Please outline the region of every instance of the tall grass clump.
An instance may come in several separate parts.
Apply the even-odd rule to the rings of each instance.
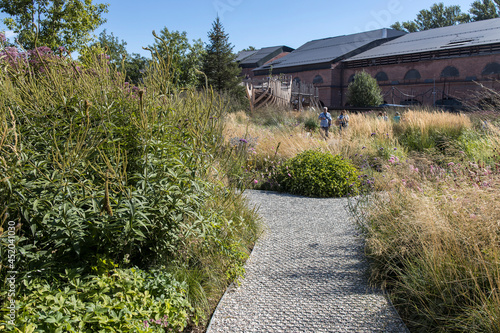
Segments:
[[[365,233],[367,254],[372,260],[372,281],[387,288],[396,307],[411,330],[417,332],[496,332],[500,330],[500,267],[499,263],[500,255],[499,243],[500,199],[498,192],[500,185],[500,159],[497,153],[493,166],[466,160],[451,162],[443,168],[429,161],[426,165],[421,161],[418,168],[412,159],[407,163],[389,163],[385,167],[383,192],[375,192],[365,198],[362,214],[357,215]]]
[[[473,127],[469,117],[463,114],[457,114],[441,111],[432,111],[408,110],[402,116],[402,121],[394,126],[395,135],[397,136],[401,144],[409,150],[421,152],[427,150],[434,149],[444,153],[447,148],[449,142],[456,141],[464,131]]]
[[[30,54],[4,49],[0,74],[0,203],[0,248],[1,254],[0,279],[2,309],[11,302],[7,295],[12,267],[16,268],[15,300],[17,317],[13,323],[7,313],[1,313],[0,328],[41,331],[97,331],[105,329],[119,331],[156,332],[168,328],[179,331],[193,325],[203,324],[224,288],[242,273],[243,263],[256,236],[255,216],[235,190],[224,183],[234,167],[222,136],[227,103],[212,91],[177,90],[169,84],[168,65],[153,51],[144,86],[133,87],[124,80],[125,75],[108,64],[105,56],[96,54],[85,66],[47,51],[33,50]],[[9,259],[9,244],[14,244],[16,254]]]

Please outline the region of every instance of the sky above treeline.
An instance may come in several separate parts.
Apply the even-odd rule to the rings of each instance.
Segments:
[[[434,3],[443,2],[445,6],[459,5],[464,13],[468,11],[473,0],[436,1],[432,0],[381,0],[334,1],[320,0],[299,1],[227,0],[168,0],[164,1],[154,0],[133,1],[129,0],[110,0],[104,1],[94,0],[92,2],[109,3],[109,12],[103,15],[107,22],[95,31],[96,35],[104,30],[127,42],[127,52],[132,53],[139,53],[144,56],[149,56],[149,52],[141,48],[154,44],[153,29],[157,32],[166,27],[171,31],[185,31],[189,40],[200,39],[204,42],[208,42],[207,33],[211,30],[213,22],[218,14],[235,53],[250,46],[257,48],[282,45],[296,48],[311,40],[350,34],[388,27],[397,21],[406,21],[415,19],[418,12],[423,9],[429,9]],[[0,22],[0,31],[8,29]],[[0,18],[6,17],[0,13]]]

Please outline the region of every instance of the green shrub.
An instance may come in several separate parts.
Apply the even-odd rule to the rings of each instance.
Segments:
[[[187,300],[187,285],[176,281],[168,274],[160,270],[147,272],[134,268],[129,269],[120,269],[97,276],[83,277],[71,271],[66,272],[64,282],[34,277],[29,280],[24,280],[24,295],[20,295],[17,310],[18,322],[22,323],[26,328],[31,325],[35,332],[163,332],[165,327],[178,332],[183,330],[188,324],[189,316],[194,310]]]
[[[155,57],[145,80],[147,88],[131,87],[124,80],[124,76],[105,62],[98,60],[82,70],[70,61],[47,63],[43,72],[32,73],[29,63],[20,62],[17,67],[8,66],[1,58],[0,85],[0,271],[0,304],[7,299],[6,279],[10,263],[7,255],[9,243],[8,227],[15,228],[16,257],[11,266],[19,269],[18,281],[32,281],[30,277],[41,271],[45,272],[51,287],[64,286],[66,268],[75,270],[85,279],[116,265],[122,269],[134,266],[146,271],[165,265],[171,272],[181,268],[191,272],[199,272],[187,283],[200,288],[187,288],[187,298],[196,309],[194,317],[187,318],[190,325],[208,316],[209,312],[203,304],[220,296],[226,286],[242,273],[244,259],[256,236],[256,219],[232,186],[225,188],[222,181],[231,177],[233,158],[229,152],[222,149],[223,114],[227,111],[226,101],[212,91],[176,90],[168,86],[168,65]],[[25,295],[23,302],[36,305],[40,296],[25,290],[29,287],[18,283],[16,294]],[[131,302],[137,307],[147,300],[147,290]],[[53,308],[54,319],[68,314]],[[43,311],[32,308],[33,316],[44,316]],[[139,331],[132,327],[124,327],[115,331]],[[119,306],[111,296],[109,307]],[[20,325],[24,322],[20,315],[16,323]],[[50,289],[46,295],[52,295],[57,291]],[[197,314],[201,307],[205,315]],[[171,301],[166,294],[164,303]]]
[[[375,79],[365,72],[359,72],[355,74],[354,79],[348,86],[347,99],[349,104],[353,106],[362,107],[377,106],[383,103],[383,98],[381,93],[381,89],[378,84],[376,79]]]
[[[308,131],[314,132],[315,131],[319,128],[318,120],[316,118],[310,117],[305,120],[304,125],[305,129]]]
[[[358,171],[349,161],[344,159],[340,156],[322,152],[315,150],[308,150],[283,163],[278,169],[275,176],[275,180],[279,184],[278,190],[290,193],[314,197],[341,197],[341,196],[357,194],[359,190],[360,182],[358,178]]]

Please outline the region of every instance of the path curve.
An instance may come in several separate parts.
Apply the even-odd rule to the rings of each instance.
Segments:
[[[244,194],[250,199],[250,205],[255,205],[263,219],[266,230],[255,246],[245,266],[246,272],[240,286],[232,285],[222,298],[211,320],[207,333],[223,333],[252,332],[259,333],[284,332],[288,333],[303,332],[408,332],[397,313],[380,290],[369,288],[366,274],[368,265],[363,252],[363,245],[346,208],[347,199],[330,198],[324,199],[302,197],[273,192],[246,190]]]

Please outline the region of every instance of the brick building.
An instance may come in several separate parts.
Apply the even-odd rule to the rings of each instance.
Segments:
[[[294,81],[310,83],[314,83],[319,91],[319,98],[322,104],[328,106],[333,106],[337,104],[337,96],[334,95],[333,91],[340,88],[339,84],[342,80],[342,71],[338,68],[342,64],[342,60],[347,59],[405,34],[404,32],[391,29],[379,29],[372,31],[349,35],[328,38],[310,41],[287,55],[277,60],[265,64],[252,70],[255,76],[268,76],[271,70],[273,74],[283,74],[292,75]]]
[[[328,38],[309,42],[283,57],[253,70],[254,75],[268,75],[271,67],[274,75],[281,73],[293,75],[294,80],[314,83],[319,89],[321,102],[326,106],[335,107],[345,106],[347,87],[356,72],[365,71],[375,77],[382,89],[385,102],[393,104],[454,105],[466,103],[477,103],[476,91],[480,90],[479,84],[498,90],[500,85],[497,81],[500,77],[500,18],[405,34],[391,29],[381,29],[358,34]]]
[[[365,71],[377,79],[383,91],[385,102],[395,104],[443,105],[448,106],[469,103],[473,104],[477,103],[477,91],[481,89],[479,84],[495,89],[500,88],[498,81],[500,77],[500,19],[487,20],[434,29],[407,34],[387,43],[345,60],[343,66],[345,83],[342,90],[337,93],[343,95],[340,101],[344,102],[347,85],[357,71]]]

